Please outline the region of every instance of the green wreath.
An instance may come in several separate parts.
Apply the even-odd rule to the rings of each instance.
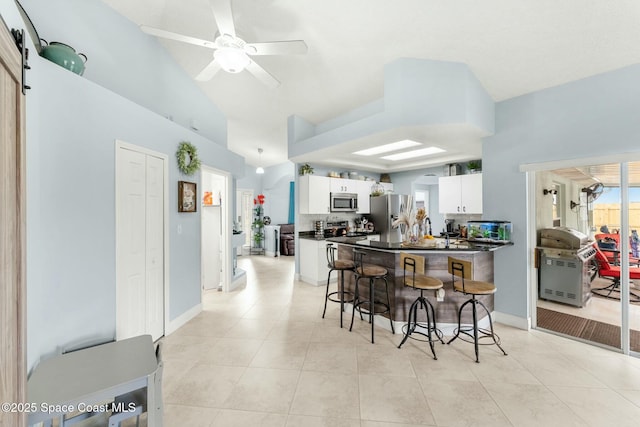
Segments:
[[[179,170],[186,175],[192,175],[199,169],[201,164],[199,159],[197,155],[197,148],[190,143],[186,141],[181,141],[178,148],[176,154]]]

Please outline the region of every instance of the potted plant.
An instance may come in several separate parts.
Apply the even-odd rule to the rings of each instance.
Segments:
[[[471,173],[477,173],[481,171],[481,161],[479,160],[472,160],[467,163],[467,168],[470,172]]]
[[[307,163],[306,163],[301,166],[300,167],[299,171],[300,175],[312,174],[314,173],[314,169]]]
[[[264,239],[264,233],[263,231],[264,223],[262,219],[256,218],[253,222],[252,226],[254,229],[253,238],[255,245],[256,249],[257,248],[261,247],[262,240]]]

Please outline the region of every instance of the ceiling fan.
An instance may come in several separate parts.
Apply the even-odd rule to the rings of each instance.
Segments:
[[[155,36],[213,49],[213,59],[195,78],[200,81],[208,81],[221,69],[230,73],[238,73],[245,69],[265,84],[271,87],[278,87],[280,82],[261,66],[252,60],[251,56],[293,54],[306,54],[308,45],[302,40],[276,41],[268,42],[248,43],[236,35],[231,5],[231,0],[209,0],[218,29],[218,34],[214,41],[205,40],[143,25],[139,26],[142,31]]]

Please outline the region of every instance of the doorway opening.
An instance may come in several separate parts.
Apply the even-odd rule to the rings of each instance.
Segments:
[[[228,173],[204,166],[201,169],[201,199],[200,204],[202,208],[201,219],[201,276],[202,292],[212,291],[223,291],[227,292],[231,290],[231,272],[229,267],[231,262],[230,233],[232,226],[230,220],[231,214],[230,181]]]

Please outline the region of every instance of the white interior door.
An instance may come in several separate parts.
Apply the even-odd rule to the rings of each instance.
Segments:
[[[117,210],[118,222],[117,236],[118,240],[116,306],[116,339],[123,339],[146,333],[146,273],[146,247],[145,243],[146,229],[146,215],[145,211],[146,199],[146,155],[141,153],[122,148],[118,150],[117,198],[118,206]]]
[[[123,339],[142,334],[151,334],[155,341],[164,334],[164,198],[165,191],[164,159],[123,147],[117,149],[117,185],[116,189],[117,207],[117,242],[116,246],[117,268],[116,303],[116,339]]]

